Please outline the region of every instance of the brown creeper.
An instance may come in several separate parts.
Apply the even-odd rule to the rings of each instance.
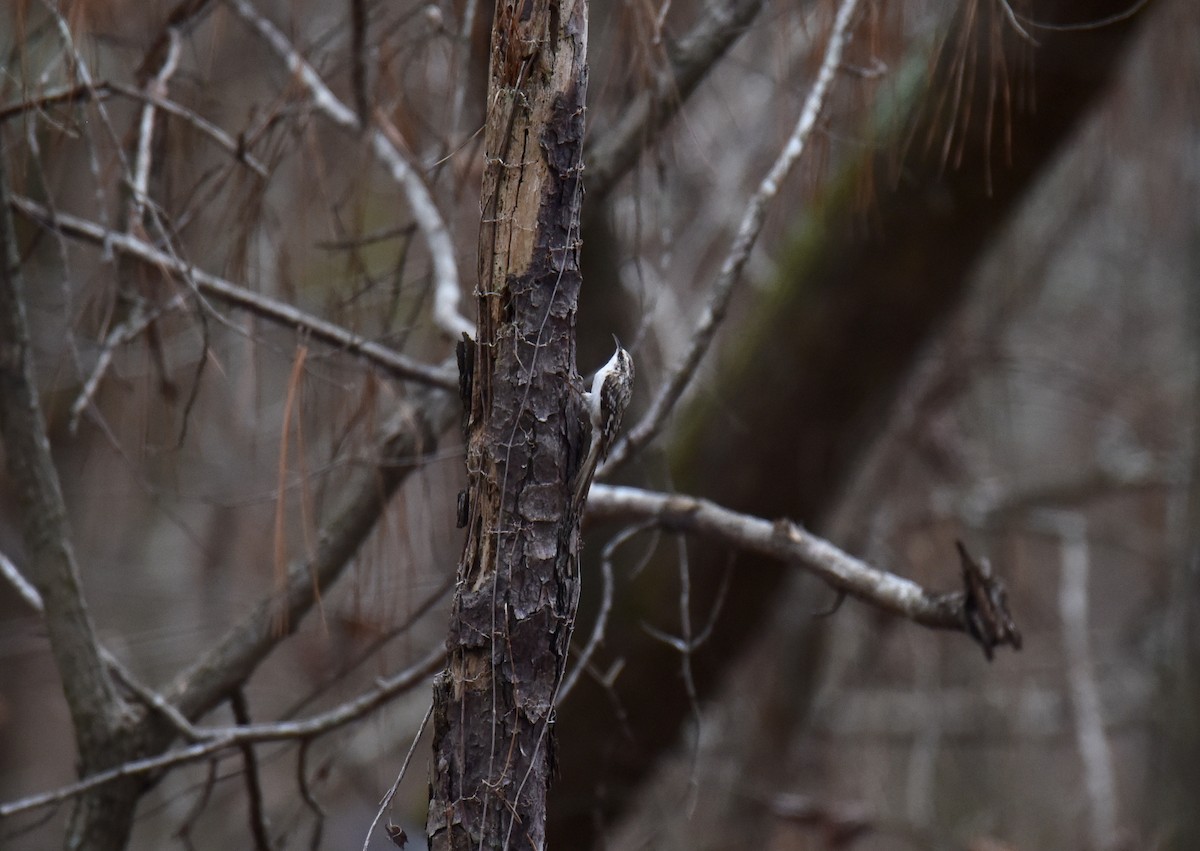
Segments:
[[[631,398],[634,368],[631,356],[614,336],[616,351],[610,359],[594,376],[590,392],[584,394],[591,425],[591,438],[588,452],[576,474],[573,498],[573,505],[580,506],[589,488],[597,466],[607,455],[615,442],[623,414]]]

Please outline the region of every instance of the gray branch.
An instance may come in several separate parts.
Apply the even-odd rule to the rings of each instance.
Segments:
[[[590,518],[633,522],[653,520],[666,529],[704,536],[738,550],[751,552],[802,566],[838,591],[930,628],[969,632],[968,605],[972,598],[965,592],[935,593],[908,579],[872,566],[789,520],[770,521],[736,512],[704,499],[653,492],[631,487],[593,485],[587,506]],[[992,643],[1015,643],[1003,639]],[[978,642],[985,639],[972,635]]]
[[[417,361],[333,323],[302,311],[289,304],[252,291],[195,267],[176,256],[132,235],[111,230],[96,223],[67,214],[54,212],[27,198],[13,195],[7,200],[17,212],[55,232],[111,249],[169,273],[192,284],[203,294],[272,322],[309,335],[313,339],[352,354],[395,375],[445,389],[457,389],[457,376],[453,371]]]

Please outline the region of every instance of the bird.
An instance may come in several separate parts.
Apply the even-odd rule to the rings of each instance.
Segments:
[[[615,352],[606,364],[598,370],[593,378],[590,391],[585,391],[584,400],[591,426],[588,452],[576,474],[572,503],[576,507],[581,506],[587,494],[598,464],[606,458],[616,439],[623,415],[631,397],[634,377],[634,364],[631,356],[614,334]]]

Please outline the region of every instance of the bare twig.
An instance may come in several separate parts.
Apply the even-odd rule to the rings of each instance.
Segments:
[[[700,753],[700,742],[702,722],[699,696],[695,683],[693,660],[694,653],[703,643],[707,635],[694,636],[691,619],[691,578],[686,537],[680,536],[677,543],[680,584],[679,604],[680,626],[680,636],[672,636],[643,622],[642,627],[648,634],[676,650],[680,656],[680,671],[693,720],[690,749],[690,767],[688,781],[687,813],[689,818],[693,815],[697,797],[699,781],[697,772]],[[715,622],[715,614],[709,625]]]
[[[818,75],[806,99],[796,126],[776,160],[747,205],[734,241],[722,264],[705,309],[692,335],[689,348],[657,393],[643,418],[613,449],[602,471],[613,469],[656,435],[695,376],[699,364],[707,353],[727,311],[732,294],[764,223],[768,206],[778,193],[782,181],[802,154],[823,108],[849,37],[849,31],[859,0],[841,0]]]
[[[467,74],[462,70],[469,62],[464,57],[468,57],[471,49],[471,38],[476,19],[478,0],[465,0],[459,33],[459,42],[455,47],[465,59],[462,63],[456,63],[455,67],[460,75],[456,80],[451,114],[450,131],[448,139],[451,144],[458,144],[461,127],[465,99],[467,88]]]
[[[1010,0],[997,0],[1014,30],[1022,38],[1035,47],[1039,46],[1038,42],[1034,39],[1022,25],[1015,11],[1012,7]]]
[[[144,310],[144,304],[139,300],[133,307],[128,317],[109,331],[91,372],[71,406],[68,421],[68,432],[73,435],[77,433],[78,425],[84,411],[93,399],[118,347],[140,335],[162,314],[183,307],[186,302],[182,295],[176,295],[160,308],[149,313]]]
[[[17,211],[51,230],[105,247],[135,258],[194,284],[198,290],[206,295],[275,323],[309,335],[316,340],[362,358],[398,377],[407,378],[445,389],[457,388],[457,376],[451,371],[416,361],[337,325],[302,311],[286,303],[254,292],[192,266],[181,259],[136,237],[107,229],[96,223],[66,214],[53,212],[27,198],[10,195],[9,202]]]
[[[373,820],[367,831],[362,848],[366,851],[372,834],[380,819],[392,801],[402,780],[406,773],[418,743],[433,712],[433,703],[431,702],[418,728],[393,785],[381,800],[380,805]]]
[[[613,557],[617,548],[627,541],[648,528],[651,524],[644,523],[631,526],[623,530],[606,543],[601,556],[601,573],[603,581],[603,588],[601,604],[588,639],[575,664],[559,689],[556,702],[561,703],[575,686],[580,676],[588,667],[596,649],[603,640],[613,602]]]
[[[297,757],[297,783],[302,799],[314,816],[314,824],[310,841],[310,851],[316,851],[320,846],[320,840],[322,836],[326,812],[314,795],[307,776],[307,759],[312,740],[307,740],[299,746]]]
[[[157,106],[148,100],[142,107],[139,124],[129,203],[128,223],[130,227],[140,226],[146,205],[149,201],[149,181],[152,164],[151,149],[154,136]],[[168,80],[177,71],[180,49],[179,31],[172,27],[167,28],[168,43],[161,64],[147,86],[148,93],[156,98],[166,98]]]
[[[458,341],[464,332],[473,336],[475,325],[460,313],[461,291],[453,243],[443,218],[423,180],[390,137],[379,128],[365,126],[350,108],[338,99],[315,70],[277,27],[265,18],[246,0],[224,0],[227,4],[267,42],[309,94],[313,106],[337,125],[355,134],[366,132],[372,151],[404,191],[418,226],[424,236],[434,265],[435,291],[433,318],[435,323],[450,340]]]
[[[1148,4],[1150,0],[1136,0],[1126,8],[1103,18],[1072,23],[1061,24],[1040,22],[1014,11],[1013,15],[1028,27],[1055,32],[1075,32],[1095,30],[1114,25],[1130,18],[1141,12]]]
[[[239,746],[243,761],[243,777],[245,781],[251,833],[258,851],[270,851],[271,847],[263,809],[263,798],[258,763],[253,743],[243,742]],[[243,691],[239,689],[233,692],[230,699],[230,704],[235,720],[239,726],[248,727],[251,723],[248,704]]]
[[[189,849],[194,848],[190,835],[196,823],[206,808],[218,778],[219,761],[215,758],[210,760],[204,781],[200,786],[200,793],[194,804],[183,818],[174,835]]]
[[[41,596],[35,587],[25,578],[17,567],[4,553],[0,552],[0,572],[27,605],[38,613],[43,613],[44,609]]]
[[[170,114],[186,122],[211,140],[237,160],[242,162],[259,176],[265,179],[269,174],[266,166],[225,130],[207,120],[193,110],[156,92],[118,83],[107,83],[97,91],[109,91],[131,99],[140,101]]]
[[[701,535],[739,549],[801,565],[835,589],[927,627],[968,632],[968,606],[977,602],[965,592],[934,593],[907,579],[871,566],[788,520],[771,521],[734,512],[703,499],[652,492],[636,488],[594,485],[588,503],[589,514],[605,519],[654,520],[664,528]],[[1009,636],[989,636],[992,645],[1014,643]]]
[[[177,35],[185,34],[202,21],[213,9],[213,0],[180,0],[169,12],[163,26],[155,40],[147,51],[137,73],[138,81],[143,81],[153,74],[155,69],[163,64],[162,56],[171,49],[171,43]]]
[[[40,95],[0,107],[0,124],[12,117],[32,111],[42,111],[56,105],[91,99],[103,99],[113,95],[114,88],[106,82],[94,86],[75,84],[61,86],[43,91]]]

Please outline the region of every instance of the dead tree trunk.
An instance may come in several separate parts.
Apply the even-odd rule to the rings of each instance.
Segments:
[[[477,340],[467,343],[462,361],[469,484],[464,515],[467,531],[447,641],[448,661],[434,688],[434,757],[427,829],[431,849],[545,848],[546,791],[554,770],[553,707],[564,666],[578,595],[579,520],[571,512],[568,481],[579,461],[583,431],[579,380],[574,371],[575,312],[579,288],[579,229],[586,70],[587,0],[498,1],[491,43],[479,264]]]

